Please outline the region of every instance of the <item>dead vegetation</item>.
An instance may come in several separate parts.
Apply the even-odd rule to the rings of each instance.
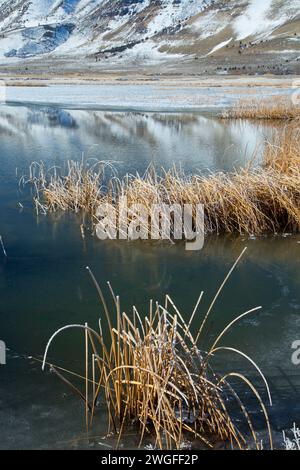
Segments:
[[[300,120],[300,109],[299,105],[294,104],[291,98],[292,97],[274,96],[271,98],[259,99],[246,99],[240,100],[231,110],[223,112],[222,118],[227,119],[238,119],[283,120],[285,121]]]
[[[69,161],[66,173],[62,173],[60,169],[54,168],[47,170],[43,164],[35,163],[31,165],[29,179],[22,178],[23,183],[29,182],[35,189],[34,201],[37,213],[44,213],[62,211],[71,211],[90,215],[93,223],[97,223],[96,213],[100,203],[108,203],[120,208],[123,196],[127,197],[127,205],[142,204],[151,210],[153,204],[204,205],[205,221],[205,233],[234,233],[256,235],[271,233],[299,232],[300,226],[300,148],[299,129],[297,123],[291,123],[274,135],[272,142],[266,143],[263,163],[259,166],[250,165],[246,168],[229,173],[221,172],[210,174],[187,175],[175,168],[167,171],[163,170],[159,173],[151,166],[144,175],[127,175],[121,179],[117,177],[112,166],[102,162],[93,163]]]
[[[122,311],[120,299],[108,284],[112,299],[114,313],[109,307],[106,299],[92,272],[88,269],[99,295],[106,323],[99,319],[99,327],[96,331],[86,324],[66,326],[55,332],[47,344],[43,364],[45,368],[50,347],[57,336],[68,329],[83,329],[85,336],[85,362],[84,393],[76,388],[66,377],[67,373],[75,374],[50,364],[50,368],[84,400],[86,411],[86,421],[88,429],[93,420],[97,401],[101,396],[107,405],[109,420],[109,430],[116,433],[118,446],[128,425],[136,424],[139,433],[140,447],[146,437],[152,436],[155,443],[155,448],[164,449],[180,448],[187,438],[198,440],[210,449],[216,440],[228,442],[233,448],[242,449],[253,447],[261,449],[262,445],[255,430],[254,419],[243,403],[236,385],[241,384],[254,396],[265,420],[268,438],[264,445],[272,449],[272,435],[266,405],[254,384],[244,374],[234,371],[219,376],[213,372],[211,363],[214,357],[225,351],[238,355],[250,364],[262,379],[271,406],[272,402],[267,381],[258,366],[245,354],[239,350],[222,345],[226,333],[240,320],[258,311],[261,307],[251,309],[231,321],[213,340],[207,352],[201,349],[208,321],[213,313],[213,308],[223,288],[241,257],[242,253],[229,272],[216,294],[207,312],[200,312],[203,292],[199,296],[194,309],[188,319],[182,315],[169,295],[166,295],[164,304],[150,300],[148,312],[140,312],[133,306],[131,315]],[[230,409],[235,405],[245,426],[242,432],[232,417]]]

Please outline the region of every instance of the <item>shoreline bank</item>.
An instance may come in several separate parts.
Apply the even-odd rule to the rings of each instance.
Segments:
[[[141,75],[129,77],[124,75],[105,75],[80,77],[71,75],[66,75],[54,78],[50,75],[41,76],[5,75],[0,73],[0,82],[5,89],[1,100],[7,104],[29,104],[43,106],[53,105],[71,109],[100,109],[112,111],[159,112],[184,112],[188,111],[201,112],[218,112],[234,105],[241,99],[248,98],[259,99],[278,95],[288,97],[295,92],[296,77],[279,79],[274,77],[246,77],[241,78],[227,77],[204,78],[194,77],[150,77]]]

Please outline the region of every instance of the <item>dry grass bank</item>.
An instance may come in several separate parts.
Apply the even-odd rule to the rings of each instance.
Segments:
[[[63,175],[57,168],[47,171],[42,164],[32,164],[29,180],[36,190],[35,203],[37,212],[73,211],[77,213],[83,212],[91,215],[93,222],[97,222],[95,215],[99,203],[110,203],[117,207],[122,195],[126,196],[129,208],[132,204],[143,204],[150,209],[153,204],[203,204],[205,213],[205,233],[234,233],[256,235],[271,233],[300,232],[300,142],[298,125],[294,123],[286,126],[284,130],[276,133],[272,142],[266,145],[263,165],[259,167],[252,166],[230,173],[221,172],[207,175],[200,174],[189,176],[174,169],[157,173],[153,168],[149,168],[145,175],[128,175],[121,179],[111,174],[114,169],[101,162],[91,165],[83,162],[77,163],[73,161],[68,162],[67,172]]]
[[[271,98],[267,98],[259,100],[257,99],[244,99],[238,102],[233,108],[228,111],[225,111],[222,116],[225,119],[250,119],[273,120],[283,120],[288,121],[300,119],[300,106],[293,104],[291,97],[274,96]]]

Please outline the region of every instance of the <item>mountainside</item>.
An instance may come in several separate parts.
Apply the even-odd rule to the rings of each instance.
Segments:
[[[234,0],[228,1],[212,0],[11,0],[0,0],[0,64],[4,65],[48,61],[60,62],[64,59],[84,66],[101,67],[119,67],[158,64],[163,61],[172,64],[193,64],[193,68],[201,64],[221,73],[247,68],[256,72],[265,70],[277,73],[297,73],[300,51],[300,0]],[[198,64],[191,61],[199,60]]]

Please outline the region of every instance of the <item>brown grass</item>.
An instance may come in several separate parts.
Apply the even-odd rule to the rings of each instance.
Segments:
[[[109,415],[110,431],[114,430],[118,438],[117,446],[122,438],[127,425],[135,423],[139,430],[140,446],[146,436],[153,436],[156,448],[180,449],[186,438],[196,439],[211,448],[216,439],[229,442],[233,448],[244,449],[251,445],[251,435],[256,449],[262,449],[254,427],[253,420],[235,389],[236,383],[241,382],[255,397],[265,419],[269,440],[268,446],[272,449],[272,435],[267,410],[261,397],[251,381],[236,371],[219,376],[212,371],[211,364],[213,357],[225,351],[241,356],[252,365],[263,381],[271,405],[271,397],[267,382],[260,369],[247,355],[233,348],[222,347],[220,344],[227,332],[231,328],[241,319],[257,311],[260,307],[247,311],[234,320],[213,340],[208,352],[203,352],[199,345],[203,340],[208,319],[212,314],[214,305],[237,263],[241,259],[242,253],[224,280],[198,327],[199,310],[203,296],[202,292],[189,319],[185,320],[168,294],[163,305],[150,301],[148,312],[141,314],[133,307],[131,316],[122,311],[120,300],[109,285],[115,312],[110,311],[101,289],[90,270],[89,271],[100,298],[109,331],[109,335],[103,333],[103,323],[99,320],[99,330],[95,331],[87,325],[69,325],[55,332],[47,344],[43,364],[45,368],[49,348],[56,336],[67,329],[80,328],[85,331],[85,351],[86,375],[82,378],[85,385],[83,393],[72,384],[62,373],[73,373],[50,364],[51,369],[81,397],[85,403],[87,428],[92,423],[97,399],[102,395],[105,399]],[[233,419],[228,408],[234,401],[251,433],[242,433]]]
[[[300,116],[300,106],[293,104],[291,97],[274,96],[271,98],[259,99],[245,99],[241,100],[230,110],[223,113],[222,117],[225,119],[231,118],[232,119],[250,119],[273,120],[284,120],[288,121],[293,120],[299,120]]]
[[[90,165],[86,162],[77,163],[73,161],[68,162],[67,174],[61,175],[57,169],[46,171],[44,165],[35,163],[31,167],[29,181],[35,188],[35,204],[37,212],[73,211],[77,213],[85,213],[91,216],[94,223],[98,223],[95,216],[98,204],[107,202],[117,206],[122,196],[126,195],[128,207],[139,202],[150,208],[151,204],[203,204],[205,213],[205,233],[234,233],[256,235],[271,233],[299,232],[300,226],[300,146],[299,131],[297,123],[286,125],[284,130],[276,133],[272,141],[266,144],[263,164],[257,168],[251,165],[244,169],[230,173],[221,172],[213,174],[188,176],[177,170],[162,171],[160,175],[151,167],[144,175],[126,175],[122,180],[113,175],[108,177],[106,164],[100,162]]]

